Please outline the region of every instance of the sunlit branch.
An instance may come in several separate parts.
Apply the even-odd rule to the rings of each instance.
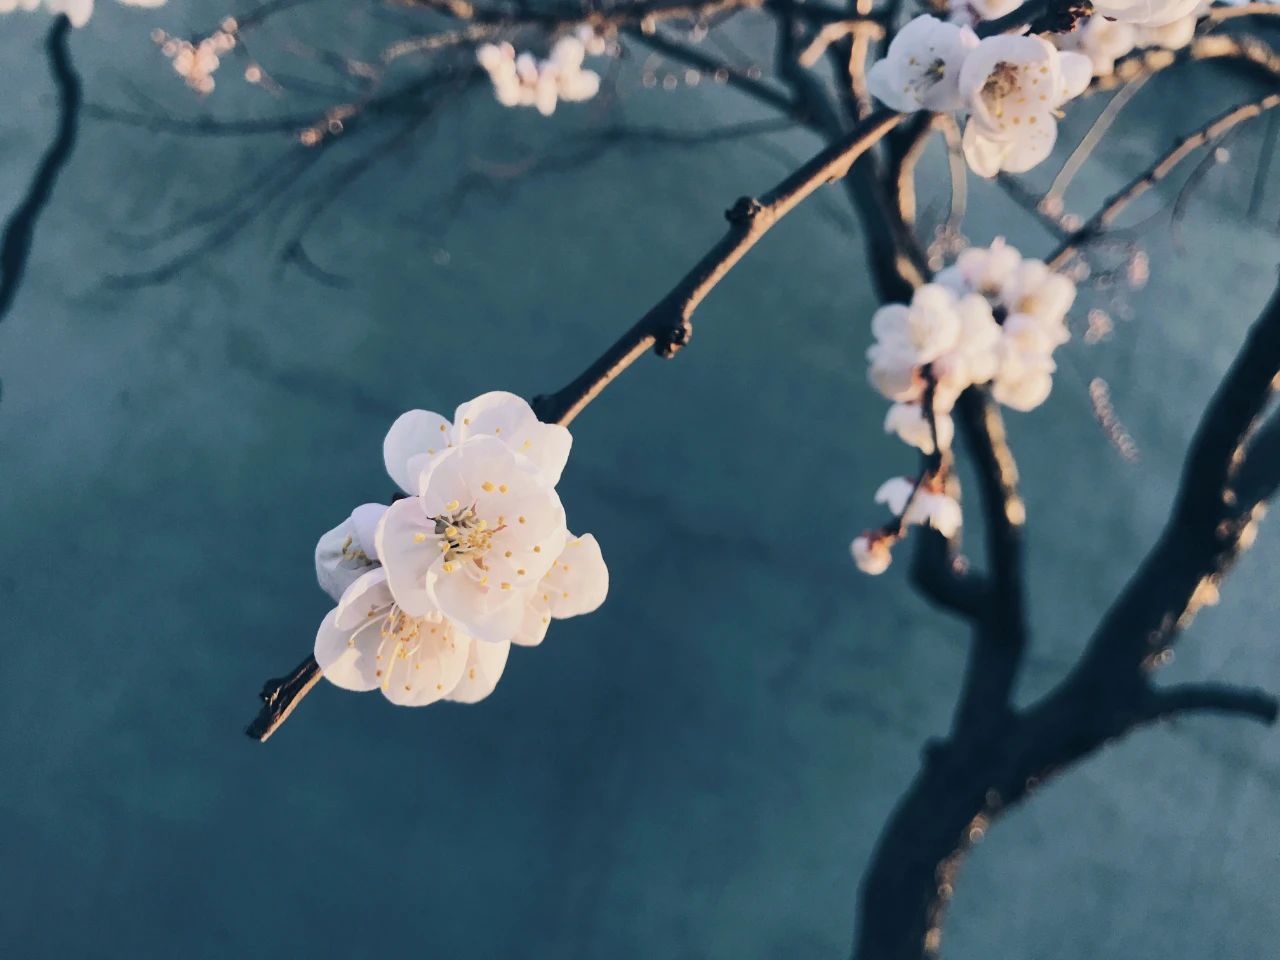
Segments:
[[[1078,250],[1101,235],[1122,211],[1149,190],[1167,177],[1184,160],[1198,149],[1241,123],[1257,117],[1280,104],[1280,93],[1271,93],[1254,102],[1233,108],[1177,142],[1175,146],[1154,164],[1114,195],[1084,224],[1070,235],[1045,261],[1055,269],[1063,267]]]

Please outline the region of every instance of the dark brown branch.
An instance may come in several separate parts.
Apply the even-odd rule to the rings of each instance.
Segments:
[[[314,657],[310,655],[285,677],[268,680],[259,695],[265,704],[255,719],[246,729],[246,735],[261,742],[265,742],[289,716],[301,700],[314,686],[322,676],[320,668]]]
[[[52,77],[58,92],[59,108],[57,128],[53,139],[41,160],[22,200],[9,217],[0,236],[0,320],[6,315],[15,298],[25,272],[37,222],[50,199],[58,177],[69,161],[76,137],[82,95],[80,80],[72,65],[68,44],[71,23],[65,15],[57,15],[47,36],[45,47]]]

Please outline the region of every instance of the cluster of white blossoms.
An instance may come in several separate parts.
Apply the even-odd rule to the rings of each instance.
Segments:
[[[211,93],[215,86],[213,75],[220,65],[222,57],[236,47],[237,20],[226,18],[218,30],[196,42],[173,37],[161,30],[152,31],[152,39],[160,46],[161,52],[170,60],[174,70],[190,88],[201,94]]]
[[[389,475],[408,496],[389,505],[365,504],[320,539],[316,551],[317,579],[337,604],[320,625],[313,652],[325,678],[343,688],[360,691],[379,689],[392,703],[419,707],[442,699],[472,703],[490,694],[501,676],[512,644],[534,646],[542,642],[551,620],[592,612],[605,600],[609,576],[595,537],[571,535],[555,488],[570,452],[571,438],[565,427],[540,423],[525,400],[508,393],[492,391],[458,407],[452,422],[438,414],[415,409],[396,419],[384,442],[384,460]]]
[[[1210,8],[1207,3],[1198,0],[1195,9],[1171,21],[1159,23],[1132,23],[1096,15],[1070,33],[1052,35],[1052,40],[1059,49],[1075,51],[1089,57],[1093,67],[1093,75],[1099,77],[1112,75],[1117,60],[1138,49],[1158,48],[1177,50],[1187,46],[1194,38],[1197,21]]]
[[[73,27],[82,27],[90,20],[94,7],[94,0],[0,0],[0,15],[17,11],[32,12],[43,6],[47,12],[54,15],[65,14]],[[118,0],[124,5],[128,6],[152,8],[162,6],[167,0]]]
[[[903,112],[925,109],[937,112],[962,111],[968,115],[963,138],[964,153],[971,169],[982,177],[992,177],[1001,171],[1025,172],[1048,157],[1056,140],[1061,105],[1083,92],[1092,76],[1092,66],[1086,55],[1058,49],[1038,36],[997,35],[980,40],[968,26],[944,22],[927,15],[913,19],[893,38],[883,59],[873,64],[867,76],[870,91],[890,108]]]
[[[539,59],[529,52],[518,53],[509,42],[483,44],[476,49],[477,60],[490,77],[497,100],[506,107],[532,106],[545,116],[553,114],[559,101],[578,102],[592,99],[599,91],[601,80],[599,74],[583,67],[586,55],[599,56],[606,52],[606,42],[591,27],[583,25],[574,32],[555,41],[546,59]]]
[[[1023,257],[1018,250],[998,238],[988,247],[966,249],[930,283],[917,288],[910,304],[889,304],[878,309],[871,320],[875,341],[867,352],[870,382],[893,404],[885,418],[885,429],[928,455],[949,449],[954,433],[951,410],[962,392],[971,386],[989,384],[995,400],[1021,412],[1036,408],[1050,395],[1054,370],[1053,351],[1071,337],[1065,319],[1077,293],[1074,283],[1039,260]],[[888,506],[896,520],[883,528],[862,534],[850,545],[855,562],[864,572],[878,574],[889,566],[891,548],[909,525],[928,525],[951,539],[962,524],[960,506],[933,477],[918,484],[901,476],[882,485],[874,500]]]

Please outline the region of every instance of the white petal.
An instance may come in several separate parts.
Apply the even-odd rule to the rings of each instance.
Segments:
[[[511,642],[495,643],[475,641],[470,644],[469,656],[460,680],[448,695],[449,700],[464,703],[475,703],[487,697],[495,688],[504,670],[511,648]]]
[[[900,516],[905,509],[915,487],[912,481],[904,477],[895,477],[885,482],[877,491],[874,497],[874,502],[886,505],[893,515]]]
[[[572,439],[567,429],[557,424],[545,424],[540,422],[527,402],[517,395],[494,390],[460,406],[455,413],[458,441],[479,435],[495,435],[514,451],[527,457],[537,465],[550,485],[557,485],[569,455]]]
[[[593,535],[588,534],[568,540],[558,559],[539,585],[540,594],[554,618],[561,619],[593,612],[604,602],[608,591],[609,575],[598,543]]]
[[[536,646],[541,644],[547,632],[551,618],[549,606],[542,591],[534,590],[525,605],[521,627],[512,638],[510,642],[523,646]]]
[[[376,528],[387,508],[384,504],[368,503],[357,507],[351,514],[351,521],[354,528],[356,542],[364,553],[373,560],[378,560],[376,544]]]
[[[394,601],[387,583],[386,570],[380,566],[362,576],[351,585],[342,596],[335,611],[335,625],[341,630],[353,630],[362,624],[386,615]]]
[[[401,706],[425,706],[445,698],[463,676],[472,641],[445,622],[437,623],[423,621],[419,640],[414,643],[385,641],[380,651],[382,659],[378,664],[383,671],[380,684],[383,695],[391,702]]]
[[[383,515],[375,535],[378,553],[387,572],[388,584],[397,604],[411,616],[423,616],[435,612],[436,608],[427,590],[426,577],[432,565],[440,556],[439,539],[435,534],[436,522],[424,512],[422,499],[412,496],[392,504]]]
[[[502,590],[500,582],[481,586],[469,570],[457,569],[445,574],[437,564],[428,579],[431,600],[443,614],[477,640],[496,643],[511,640],[522,627],[524,615],[524,606],[536,584],[520,590],[512,589]]]
[[[355,691],[374,690],[378,685],[375,656],[381,640],[376,625],[371,629],[364,627],[354,632],[337,629],[336,622],[336,608],[326,616],[317,633],[314,649],[314,655],[326,679],[342,688]]]
[[[341,523],[321,536],[317,543],[314,556],[317,580],[321,588],[336,602],[358,578],[375,566],[375,559],[363,549],[358,539],[356,523],[349,517]]]
[[[383,449],[385,467],[392,480],[407,494],[414,495],[418,494],[418,476],[409,469],[410,458],[420,455],[432,455],[447,448],[450,441],[450,422],[438,414],[423,410],[412,410],[403,414],[393,423],[384,440]]]
[[[1007,144],[991,140],[984,136],[977,125],[970,121],[966,126],[962,141],[964,155],[971,170],[979,176],[986,178],[995,177],[1000,171],[1007,148]]]

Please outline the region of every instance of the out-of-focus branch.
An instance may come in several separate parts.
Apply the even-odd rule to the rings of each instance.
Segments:
[[[1046,260],[1051,268],[1060,269],[1081,248],[1102,234],[1121,212],[1150,189],[1162,181],[1184,160],[1196,150],[1219,137],[1234,127],[1280,105],[1280,93],[1271,93],[1256,101],[1233,108],[1194,132],[1182,138],[1163,157],[1110,198],[1090,219],[1068,237]]]
[[[71,62],[68,40],[72,27],[65,14],[55,18],[47,36],[45,48],[53,81],[57,89],[59,106],[57,126],[53,139],[43,156],[22,200],[9,217],[0,236],[0,320],[4,317],[12,305],[26,270],[36,223],[49,201],[58,177],[69,161],[75,141],[82,98],[81,84]]]
[[[1098,684],[1136,682],[1142,668],[1152,666],[1202,604],[1217,602],[1218,582],[1240,552],[1251,543],[1262,500],[1272,493],[1255,473],[1249,499],[1242,499],[1236,476],[1247,455],[1246,442],[1254,423],[1273,394],[1273,384],[1280,371],[1280,292],[1278,288],[1211,400],[1192,441],[1175,503],[1164,532],[1100,623],[1076,672]]]
[[[1142,706],[1146,718],[1151,720],[1171,718],[1190,713],[1213,713],[1251,718],[1268,725],[1275,724],[1280,706],[1276,697],[1263,690],[1215,683],[1189,683],[1171,687],[1153,690]]]
[[[1280,56],[1259,38],[1245,34],[1210,34],[1196,38],[1189,46],[1175,52],[1155,47],[1140,50],[1117,61],[1113,73],[1108,76],[1095,78],[1085,93],[1095,93],[1114,89],[1145,75],[1151,75],[1185,63],[1214,61],[1233,66],[1253,77],[1272,84],[1280,74]]]

